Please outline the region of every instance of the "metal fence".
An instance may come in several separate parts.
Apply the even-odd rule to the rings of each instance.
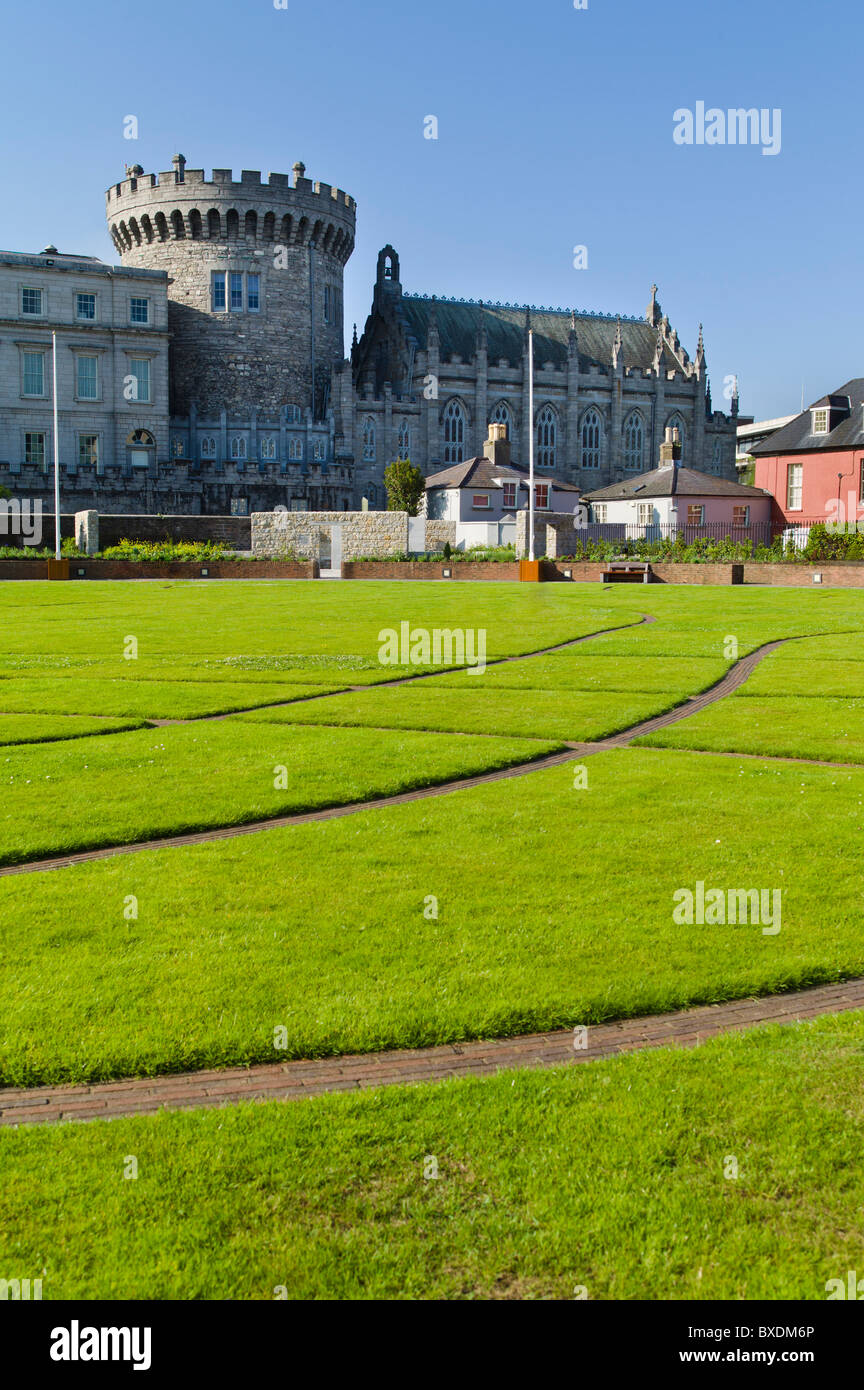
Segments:
[[[607,542],[621,544],[639,542],[655,543],[666,541],[690,545],[702,539],[720,542],[726,540],[741,544],[751,543],[753,547],[771,544],[778,529],[769,521],[743,525],[715,522],[699,524],[665,523],[652,524],[622,523],[590,523],[578,530],[577,534],[583,542]]]

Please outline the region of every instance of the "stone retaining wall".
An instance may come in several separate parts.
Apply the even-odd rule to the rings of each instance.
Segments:
[[[833,561],[806,565],[794,564],[758,564],[752,563],[744,565],[744,583],[751,585],[814,587],[813,575],[822,574],[821,584],[815,587],[832,587],[855,588],[864,587],[864,561]]]
[[[253,555],[273,557],[290,553],[314,560],[318,559],[332,527],[341,526],[343,561],[355,560],[368,555],[393,555],[406,554],[408,550],[408,512],[352,512],[254,513],[251,518],[251,547]]]

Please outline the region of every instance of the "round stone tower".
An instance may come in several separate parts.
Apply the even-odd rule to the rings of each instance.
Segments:
[[[343,275],[354,246],[356,202],[342,190],[306,179],[303,163],[294,164],[293,176],[272,173],[264,184],[258,171],[242,171],[239,183],[228,169],[215,169],[209,182],[201,170],[187,169],[184,156],[175,155],[171,172],[147,175],[138,164],[106,193],[107,219],[112,239],[124,265],[168,271],[171,342],[171,414],[185,418],[194,404],[200,418],[213,418],[222,410],[235,417],[248,417],[252,410],[273,415],[287,405],[312,410],[314,419],[322,419],[327,408],[331,366],[344,358],[343,313]]]

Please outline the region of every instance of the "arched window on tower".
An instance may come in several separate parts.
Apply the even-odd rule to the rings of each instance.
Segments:
[[[363,460],[367,462],[374,462],[376,459],[376,428],[374,418],[369,415],[364,422],[363,435]]]
[[[497,403],[490,415],[489,424],[499,423],[504,425],[506,429],[506,439],[512,440],[514,428],[514,416],[511,408],[506,401],[501,400]]]
[[[598,469],[601,464],[602,442],[602,423],[599,412],[592,406],[583,417],[580,435],[581,443],[581,468],[586,469]]]
[[[231,441],[231,457],[235,460],[245,460],[247,456],[247,446],[246,439],[241,436],[234,436]]]
[[[644,431],[642,418],[638,411],[632,411],[626,420],[624,427],[624,466],[627,471],[642,472],[644,465]]]
[[[540,411],[537,417],[537,459],[539,468],[552,470],[556,467],[557,447],[557,414],[553,407],[546,405]]]
[[[464,409],[460,401],[454,399],[447,404],[443,417],[443,460],[445,464],[456,464],[463,462],[463,456],[466,418]]]
[[[276,460],[276,439],[272,436],[266,436],[261,439],[260,445],[261,453],[261,460]]]
[[[410,426],[407,419],[403,419],[400,424],[399,428],[398,445],[398,458],[404,460],[410,459]]]

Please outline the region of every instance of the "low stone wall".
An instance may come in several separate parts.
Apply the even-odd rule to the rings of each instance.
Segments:
[[[749,585],[762,585],[792,587],[814,587],[814,575],[821,574],[821,587],[864,588],[864,561],[834,561],[804,565],[794,563],[764,564],[749,563],[744,565],[744,582]]]
[[[316,562],[248,561],[160,562],[89,559],[70,558],[69,578],[73,580],[153,580],[176,579],[180,580],[221,579],[286,579],[309,580],[318,578],[318,567]],[[0,560],[0,581],[48,579],[48,562],[44,559],[28,560]]]
[[[251,551],[256,556],[273,557],[290,553],[318,561],[333,525],[341,527],[343,561],[352,561],[367,555],[393,555],[406,554],[408,550],[408,512],[308,512],[302,513],[274,512],[270,513],[254,513],[251,518]]]
[[[104,549],[126,539],[134,541],[161,541],[167,538],[173,541],[220,542],[232,550],[251,551],[251,518],[235,516],[169,515],[112,515],[100,514],[98,520],[99,549]]]
[[[457,536],[457,523],[454,521],[426,519],[425,528],[425,540],[426,550],[430,552],[437,552],[443,549],[444,544],[448,543],[455,549]]]
[[[411,580],[445,580],[444,570],[450,570],[450,580],[474,580],[513,581],[519,578],[518,562],[451,562],[445,561],[371,562],[345,562],[342,568],[342,579]]]

